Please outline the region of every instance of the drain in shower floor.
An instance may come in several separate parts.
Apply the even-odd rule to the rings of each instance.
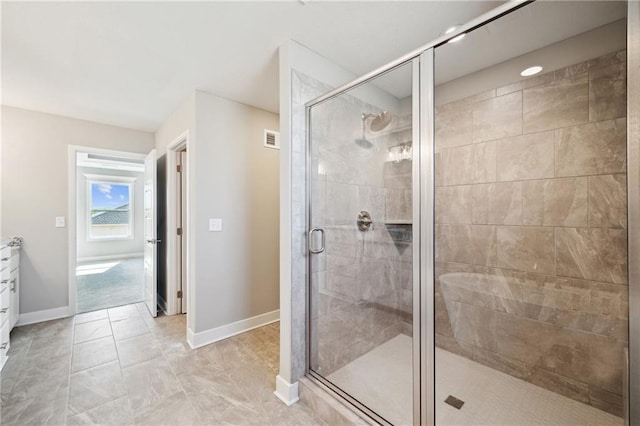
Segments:
[[[457,409],[461,409],[465,402],[451,395],[449,395],[445,400],[444,402],[452,406]]]

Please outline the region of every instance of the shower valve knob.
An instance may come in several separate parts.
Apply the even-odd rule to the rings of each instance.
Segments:
[[[361,211],[358,215],[357,221],[356,221],[358,229],[363,232],[368,231],[371,227],[373,223],[369,212],[365,211]]]

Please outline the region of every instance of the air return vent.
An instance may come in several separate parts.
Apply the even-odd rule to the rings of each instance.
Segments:
[[[270,148],[278,149],[280,148],[279,139],[280,135],[279,132],[274,131],[266,129],[264,131],[264,146]]]

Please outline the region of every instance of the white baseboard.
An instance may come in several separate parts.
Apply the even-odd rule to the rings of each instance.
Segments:
[[[187,340],[189,344],[193,349],[201,347],[233,336],[277,321],[279,320],[279,309],[271,312],[266,313],[242,320],[215,328],[195,333],[189,329],[187,333]]]
[[[195,334],[191,328],[187,327],[187,337],[186,335],[187,342],[191,348],[191,349],[195,349],[194,342],[194,338]]]
[[[89,257],[78,257],[77,262],[79,263],[88,262],[101,261],[114,260],[131,258],[144,257],[143,251],[138,253],[130,253],[114,255],[99,256]]]
[[[68,317],[72,315],[72,311],[68,305],[63,307],[55,308],[51,309],[19,314],[18,320],[15,326],[19,326],[37,323],[46,321]]]
[[[290,406],[299,401],[299,396],[298,381],[292,384],[288,382],[279,375],[276,375],[276,389],[274,393],[280,400],[288,406]]]

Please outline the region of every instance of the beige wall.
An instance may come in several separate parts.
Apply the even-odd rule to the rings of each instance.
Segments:
[[[76,145],[141,153],[148,153],[154,146],[153,134],[139,131],[3,106],[2,111],[2,180],[2,230],[5,235],[25,237],[21,258],[21,289],[20,312],[26,313],[68,306],[68,228],[55,228],[55,216],[65,216],[68,220],[68,145]]]
[[[439,106],[436,110],[436,321],[437,345],[569,397],[621,416],[622,412],[623,348],[627,346],[628,306],[626,228],[626,51],[621,51]]]
[[[181,135],[186,131],[189,131],[191,139],[195,139],[195,122],[196,118],[195,111],[195,92],[193,92],[166,118],[155,134],[155,147],[159,158],[166,154],[168,146],[176,140]]]
[[[188,152],[192,186],[191,222],[194,271],[196,315],[194,332],[201,332],[279,309],[279,164],[279,151],[263,147],[263,129],[278,130],[278,115],[202,92],[196,92],[196,138],[192,140]],[[208,232],[209,218],[223,218],[223,232]]]
[[[155,134],[155,141],[158,158],[157,167],[158,201],[158,238],[162,241],[157,247],[158,273],[157,277],[159,301],[161,308],[170,311],[168,306],[161,306],[169,299],[168,294],[170,290],[169,281],[170,280],[168,258],[169,238],[173,238],[175,234],[168,229],[168,212],[167,208],[168,192],[167,182],[175,176],[168,168],[167,151],[169,146],[187,131],[189,135],[190,143],[188,147],[188,156],[192,157],[195,152],[196,124],[195,103],[195,90],[167,117]],[[189,259],[189,282],[195,282],[194,267],[193,259]],[[188,315],[188,328],[194,330],[195,316]],[[192,191],[196,186],[190,168],[186,171],[190,176],[190,184]],[[193,241],[187,228],[187,237],[191,252],[193,252]],[[188,212],[193,212],[194,208],[192,195],[189,200]],[[191,292],[187,291],[187,297],[191,298]],[[170,206],[173,212],[174,206]]]
[[[156,148],[161,159],[167,153],[167,147],[186,131],[189,130],[189,143],[187,148],[189,192],[188,199],[189,228],[187,234],[189,249],[189,280],[191,286],[187,293],[193,310],[188,317],[188,327],[196,334],[279,309],[279,151],[263,147],[263,129],[278,130],[278,115],[202,92],[196,91],[188,97],[164,123],[156,133]],[[208,226],[210,218],[223,218],[223,232],[209,232]]]

